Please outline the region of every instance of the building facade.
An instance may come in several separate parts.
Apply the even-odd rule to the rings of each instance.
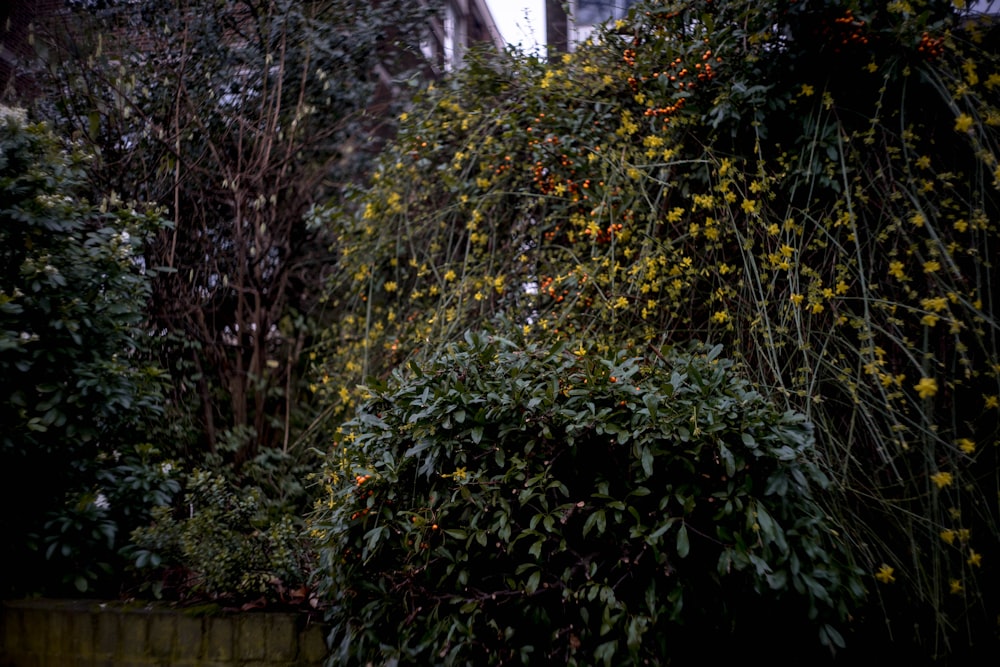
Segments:
[[[449,71],[460,66],[466,52],[471,45],[479,43],[488,43],[499,51],[503,50],[504,42],[496,25],[485,0],[447,0],[442,19],[432,19],[429,26],[427,42],[424,49],[424,55],[431,59],[441,71]]]
[[[557,51],[572,51],[575,45],[585,40],[593,31],[596,26],[606,21],[623,18],[636,0],[559,0],[546,0],[546,39],[549,49]]]

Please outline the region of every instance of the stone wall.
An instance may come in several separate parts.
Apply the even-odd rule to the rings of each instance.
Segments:
[[[325,656],[324,627],[303,615],[265,612],[227,613],[203,613],[153,604],[127,604],[95,601],[35,600],[17,600],[0,602],[0,667],[320,667]]]

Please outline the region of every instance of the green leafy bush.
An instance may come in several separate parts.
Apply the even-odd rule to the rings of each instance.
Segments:
[[[344,250],[328,295],[356,309],[330,327],[317,369],[334,418],[348,413],[361,381],[417,356],[427,358],[469,329],[501,313],[539,340],[589,340],[601,351],[708,340],[721,344],[766,398],[809,416],[837,493],[825,507],[846,529],[844,535],[874,592],[859,619],[873,642],[926,659],[973,660],[1000,640],[998,484],[1000,458],[1000,324],[996,278],[1000,207],[1000,56],[997,17],[978,14],[984,3],[850,0],[665,0],[636,3],[627,17],[594,33],[592,40],[557,58],[481,59],[427,94],[411,109],[354,217],[333,214]]]
[[[68,582],[81,591],[92,590],[101,572],[111,570],[116,562],[116,535],[127,534],[135,524],[123,523],[98,502],[103,475],[119,452],[129,452],[157,422],[161,404],[160,370],[142,361],[144,305],[150,293],[149,278],[141,260],[141,243],[164,224],[156,212],[125,204],[111,194],[98,206],[81,197],[87,154],[66,149],[45,125],[29,123],[24,112],[0,107],[0,378],[0,486],[4,510],[0,524],[5,543],[4,593],[53,590]],[[128,501],[139,512],[136,497]]]
[[[187,477],[184,501],[178,508],[163,506],[156,509],[149,524],[134,531],[128,553],[136,570],[155,596],[187,601],[210,599],[231,604],[261,605],[282,603],[299,604],[309,602],[312,598],[304,587],[313,562],[311,545],[302,533],[301,522],[292,511],[275,500],[273,489],[268,494],[256,485],[239,486],[225,475],[207,470],[196,470]],[[255,465],[262,470],[267,465]]]
[[[161,459],[160,452],[150,445],[143,443],[127,454],[98,455],[97,460],[88,464],[94,467],[94,484],[68,493],[64,503],[49,512],[40,532],[45,558],[57,579],[68,588],[71,584],[78,592],[114,596],[130,584],[122,575],[129,550],[128,535],[135,527],[146,525],[158,508],[169,506],[180,489],[172,463]]]
[[[801,655],[843,643],[836,626],[864,589],[835,530],[815,500],[828,483],[817,462],[812,429],[802,415],[777,409],[736,375],[718,346],[660,353],[654,349],[596,356],[560,343],[550,349],[472,333],[432,363],[395,373],[389,384],[373,387],[326,464],[327,496],[316,512],[326,587],[333,600],[331,646],[339,663],[472,664],[660,664],[694,649],[703,660],[740,650],[737,638],[794,643],[794,628],[814,626]]]

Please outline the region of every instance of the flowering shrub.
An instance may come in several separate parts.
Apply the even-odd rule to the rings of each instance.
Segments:
[[[128,459],[158,422],[162,409],[162,371],[141,358],[146,342],[142,331],[143,307],[150,294],[149,276],[139,266],[144,243],[165,224],[156,211],[123,202],[111,193],[98,205],[86,201],[84,170],[91,156],[63,143],[46,125],[29,121],[25,112],[0,105],[0,410],[0,489],[5,510],[0,521],[6,564],[0,585],[3,596],[39,591],[52,593],[104,591],[120,560],[116,552],[122,535],[140,522],[151,505],[149,496],[132,494],[128,513],[117,503],[110,510],[100,490],[108,489],[109,463],[121,453]]]
[[[867,572],[872,606],[858,616],[868,631],[915,645],[922,656],[952,654],[997,638],[996,559],[1000,559],[996,485],[1000,366],[995,280],[1000,212],[1000,69],[992,20],[950,2],[935,0],[884,3],[832,0],[723,2],[645,2],[574,52],[548,62],[516,55],[501,67],[485,59],[427,94],[403,119],[400,139],[385,158],[355,217],[328,214],[340,232],[341,265],[328,297],[355,312],[330,331],[314,390],[329,393],[333,417],[349,416],[362,379],[414,358],[429,358],[463,331],[502,314],[533,340],[590,340],[595,353],[700,340],[722,343],[743,377],[768,399],[804,414],[816,425],[821,463],[840,493],[824,499],[825,510],[846,528],[853,555]]]
[[[386,385],[369,387],[371,394],[344,430],[325,470],[328,495],[317,513],[332,609],[334,659],[344,664],[509,664],[660,664],[689,650],[705,658],[722,656],[740,637],[787,642],[792,628],[813,624],[812,643],[843,644],[836,627],[863,587],[846,548],[815,499],[828,484],[817,462],[812,430],[803,415],[776,408],[732,372],[732,364],[720,357],[721,348],[595,356],[562,344],[545,347],[472,334],[434,361],[396,373]],[[713,646],[711,637],[720,631],[729,639]]]

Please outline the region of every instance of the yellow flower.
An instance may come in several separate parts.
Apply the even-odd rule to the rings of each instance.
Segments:
[[[679,207],[674,207],[667,215],[667,221],[670,223],[675,223],[680,221],[684,213],[684,209]]]
[[[459,467],[454,471],[453,477],[458,480],[464,480],[467,476],[467,472],[466,467]]]
[[[808,84],[803,84],[800,91],[799,95],[808,97],[814,94],[814,87]]]
[[[924,377],[914,386],[920,398],[929,398],[934,396],[938,389],[936,381],[934,378]]]
[[[455,280],[457,276],[454,270],[449,269],[444,275],[444,280],[450,282]]]
[[[948,529],[940,532],[939,534],[940,538],[948,544],[951,545],[954,543],[956,536],[955,530]]]
[[[953,476],[950,472],[940,471],[931,476],[931,480],[938,488],[942,488],[953,483]]]
[[[713,314],[712,319],[716,322],[720,324],[725,323],[729,318],[729,314],[725,311],[718,311]]]
[[[968,114],[962,113],[955,119],[955,130],[959,132],[967,132],[972,126],[974,121]]]
[[[926,298],[921,300],[921,305],[930,312],[940,312],[947,307],[947,299],[944,297],[937,297],[933,298]]]
[[[902,280],[905,278],[904,265],[901,261],[891,261],[889,267],[889,271],[892,276],[898,279]]]
[[[757,205],[756,201],[748,199],[744,199],[741,204],[741,208],[745,213],[750,214],[754,213],[757,209]]]
[[[970,455],[974,453],[976,448],[976,443],[972,440],[968,438],[959,438],[956,442],[961,451],[966,454]]]
[[[924,263],[923,268],[924,272],[929,273],[933,273],[940,270],[941,266],[939,262],[935,260],[931,260]]]
[[[949,584],[950,588],[950,593],[955,594],[962,594],[963,588],[961,581],[957,579],[951,579]]]
[[[392,281],[387,281],[384,286],[385,291],[391,293],[397,290],[398,286],[396,282]]]
[[[873,576],[881,582],[887,584],[895,581],[894,573],[894,569],[887,564],[882,564],[878,572]]]
[[[985,401],[984,408],[987,409],[995,409],[1000,407],[1000,397],[997,395],[988,395],[984,397]]]
[[[800,305],[804,298],[803,294],[794,293],[790,295],[790,301],[796,306]]]
[[[971,549],[970,550],[970,554],[967,562],[970,566],[981,567],[982,554],[978,553]]]
[[[922,213],[918,212],[913,215],[910,219],[911,224],[917,227],[921,227],[925,224],[926,220],[925,216]]]

